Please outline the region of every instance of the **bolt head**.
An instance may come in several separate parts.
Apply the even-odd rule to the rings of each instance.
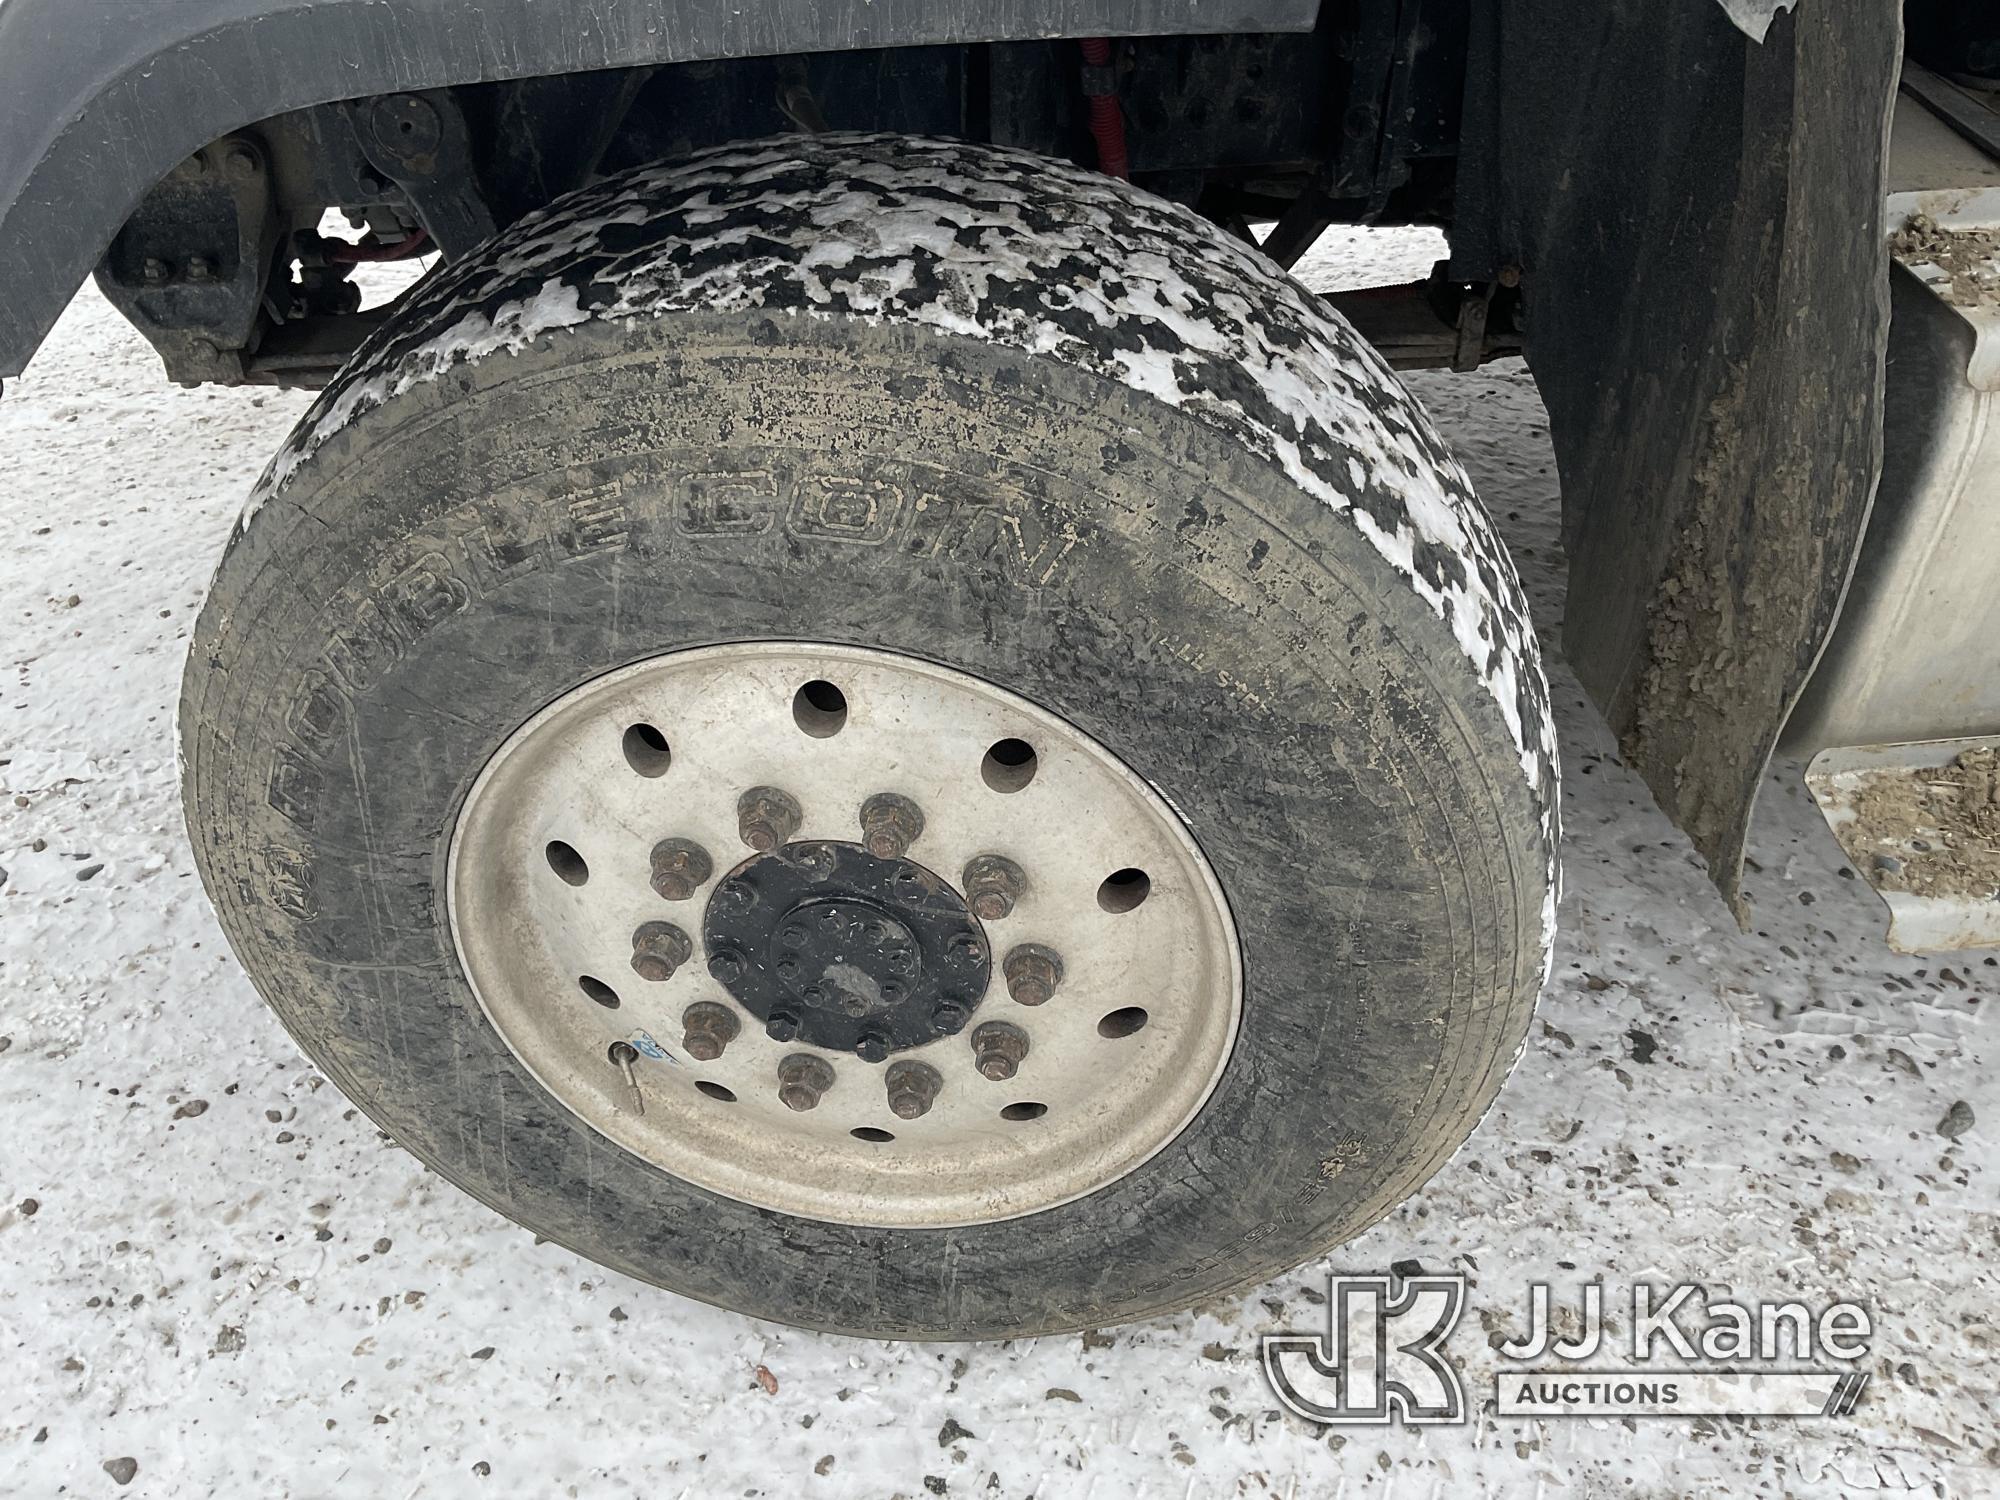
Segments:
[[[1010,997],[1017,1003],[1027,1006],[1039,1006],[1051,999],[1053,992],[1051,987],[1042,977],[1034,975],[1017,975],[1008,980]]]
[[[664,868],[655,871],[651,882],[656,893],[668,900],[685,900],[693,895],[696,886],[684,871]]]
[[[677,967],[664,958],[651,954],[640,953],[634,955],[631,961],[631,967],[643,979],[653,982],[663,982],[671,978]]]
[[[866,1033],[856,1040],[854,1050],[856,1056],[865,1062],[878,1063],[886,1060],[889,1050],[886,1039],[875,1033]]]
[[[793,1083],[782,1086],[779,1092],[779,1099],[790,1109],[801,1112],[813,1109],[819,1101],[819,1093],[808,1085],[801,1083]]]
[[[746,820],[740,827],[740,837],[744,843],[758,853],[766,853],[777,847],[779,843],[776,831],[768,822]]]
[[[711,1033],[689,1031],[683,1037],[683,1049],[692,1059],[703,1062],[714,1061],[722,1056],[724,1049],[719,1040]]]
[[[928,1111],[929,1101],[920,1093],[909,1090],[903,1090],[891,1094],[888,1101],[891,1112],[901,1119],[910,1120],[920,1117]]]
[[[766,1034],[772,1039],[782,1042],[790,1042],[799,1035],[800,1025],[798,1018],[788,1012],[778,1011],[772,1013],[765,1023]]]
[[[978,1070],[983,1077],[992,1081],[1005,1081],[1013,1078],[1018,1070],[1016,1062],[1011,1058],[996,1052],[987,1052],[978,1059],[977,1066]]]
[[[975,937],[962,933],[952,939],[949,947],[951,955],[954,959],[968,963],[977,963],[984,955],[984,946]]]
[[[878,828],[867,835],[865,846],[869,853],[878,859],[889,860],[900,858],[907,850],[907,842],[898,831],[888,828]]]
[[[730,949],[722,949],[710,955],[707,965],[710,975],[726,985],[740,978],[744,971],[744,962],[741,955]]]
[[[1003,891],[989,889],[981,892],[971,901],[971,909],[982,921],[996,921],[1004,918],[1010,914],[1014,906],[1013,898]]]
[[[951,1001],[946,1001],[938,1004],[933,1010],[931,1020],[932,1028],[937,1034],[945,1035],[955,1034],[963,1029],[967,1019],[967,1013],[963,1006]]]

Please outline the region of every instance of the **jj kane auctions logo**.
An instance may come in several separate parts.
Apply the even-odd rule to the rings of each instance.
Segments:
[[[1531,1285],[1526,1336],[1499,1345],[1494,1407],[1499,1415],[1703,1415],[1844,1416],[1853,1410],[1869,1377],[1856,1363],[1867,1354],[1872,1322],[1865,1306],[1837,1301],[1816,1311],[1799,1302],[1751,1303],[1709,1300],[1698,1285],[1631,1287],[1628,1343],[1622,1356],[1606,1350],[1604,1285],[1593,1281],[1579,1290],[1577,1337],[1557,1337],[1549,1286]],[[1260,1342],[1264,1372],[1279,1402],[1299,1417],[1322,1423],[1458,1423],[1468,1416],[1463,1380],[1446,1344],[1466,1308],[1467,1290],[1463,1276],[1332,1275],[1328,1280],[1326,1333],[1265,1335]]]

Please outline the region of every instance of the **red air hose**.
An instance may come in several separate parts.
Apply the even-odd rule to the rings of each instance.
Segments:
[[[1124,122],[1116,94],[1116,75],[1112,65],[1112,49],[1110,41],[1104,38],[1087,38],[1079,40],[1085,66],[1083,72],[1084,90],[1089,102],[1090,128],[1096,144],[1099,168],[1106,175],[1121,179],[1130,178]]]
[[[421,228],[404,240],[389,244],[350,244],[335,241],[325,255],[331,264],[357,264],[398,261],[419,254],[429,241],[428,231]]]

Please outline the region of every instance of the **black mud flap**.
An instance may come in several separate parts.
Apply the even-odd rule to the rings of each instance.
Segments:
[[[1902,37],[1893,0],[1807,0],[1774,19],[1761,46],[1733,27],[1721,6],[1638,0],[1486,0],[1477,7],[1455,272],[1480,280],[1511,264],[1526,278],[1528,356],[1548,408],[1563,492],[1570,579],[1563,643],[1570,661],[1669,816],[1688,833],[1741,919],[1741,857],[1756,788],[1782,725],[1828,634],[1849,575],[1880,470],[1884,355],[1889,315],[1883,221],[1887,130]]]

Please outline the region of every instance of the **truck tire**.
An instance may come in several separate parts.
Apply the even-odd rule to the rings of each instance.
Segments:
[[[1524,594],[1465,477],[1414,400],[1337,314],[1192,213],[1065,164],[956,142],[826,135],[739,145],[603,181],[531,217],[425,284],[317,400],[268,470],[222,560],[193,645],[181,706],[187,814],[205,881],[240,960],[301,1047],[384,1131],[494,1210],[605,1265],[694,1298],[787,1323],[874,1337],[999,1338],[1123,1322],[1251,1287],[1355,1235],[1417,1189],[1469,1134],[1516,1056],[1548,961],[1555,887],[1557,757]]]

